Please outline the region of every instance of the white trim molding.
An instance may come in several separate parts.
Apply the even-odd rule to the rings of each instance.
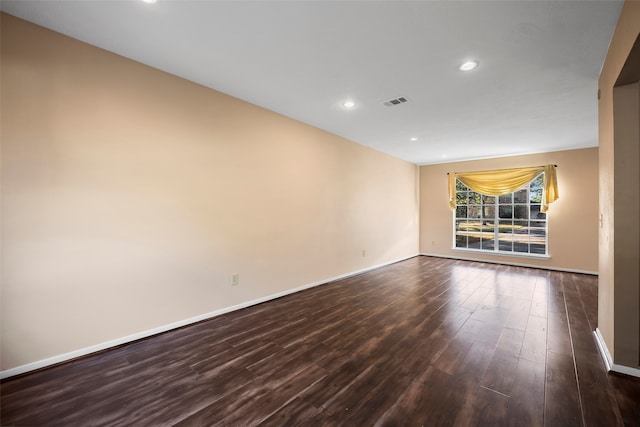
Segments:
[[[640,368],[634,368],[622,365],[619,365],[614,363],[605,341],[601,334],[599,329],[598,328],[593,332],[598,348],[606,366],[607,371],[611,371],[628,375],[640,378]]]
[[[607,371],[611,371],[611,367],[613,364],[611,355],[601,334],[597,327],[594,332],[594,336],[601,356],[605,364]]]
[[[0,372],[0,379],[4,379],[65,362],[122,345],[126,344],[209,319],[234,311],[255,305],[314,287],[326,284],[373,270],[419,256],[419,253],[409,256],[330,278],[297,287],[236,305],[224,308],[154,328],[123,337],[76,350],[9,369]]]
[[[452,247],[451,250],[455,252],[464,252],[472,254],[487,255],[502,257],[509,257],[529,259],[550,260],[551,256],[550,255],[542,254],[520,253],[516,252],[505,252],[497,251],[493,252],[486,250],[466,248],[462,248]]]
[[[422,256],[427,256],[450,259],[479,262],[495,264],[499,264],[539,269],[575,273],[593,275],[598,276],[598,272],[593,271],[547,266],[532,264],[512,262],[508,262],[500,260],[492,260],[460,256],[452,256],[439,254],[425,253],[421,253]],[[501,256],[509,256],[507,255],[501,254]],[[490,255],[497,255],[495,254],[487,254]],[[471,252],[470,250],[465,252]],[[532,256],[527,258],[533,258]]]

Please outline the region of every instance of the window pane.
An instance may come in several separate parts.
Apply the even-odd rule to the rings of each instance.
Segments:
[[[534,190],[532,189],[530,193],[530,201],[533,203],[541,203],[542,201],[542,188],[538,188]]]
[[[542,194],[544,183],[544,174],[540,174],[537,178],[532,181],[529,186],[530,192],[530,201],[536,203],[541,203],[542,199]]]
[[[456,195],[456,204],[463,205],[463,204],[466,205],[468,200],[468,197],[467,192],[461,191],[463,192],[457,192]]]
[[[485,250],[489,250],[493,251],[495,247],[495,242],[494,233],[487,233],[487,237],[483,236],[481,243],[481,249]]]
[[[486,219],[479,222],[478,230],[493,237],[495,232],[495,221],[491,220],[486,220]]]
[[[527,221],[519,221],[517,220],[513,222],[513,230],[514,234],[529,234],[529,228],[528,226],[529,222]]]
[[[500,196],[498,201],[500,204],[507,203],[512,203],[512,197],[513,193],[508,193],[510,194],[507,194]]]
[[[456,180],[456,189],[457,191],[462,190],[467,190],[467,187],[463,184],[457,179]]]
[[[479,234],[475,233],[476,234],[470,234],[468,237],[468,248],[471,249],[481,249],[480,237]]]
[[[488,250],[493,250],[495,246],[495,221],[489,220],[483,220],[481,228],[482,233],[481,234],[481,249]],[[495,208],[492,206],[487,208]]]
[[[466,218],[467,216],[467,207],[465,206],[457,206],[456,209],[456,217],[459,218]]]
[[[533,254],[542,254],[542,255],[546,254],[546,249],[544,244],[536,244],[532,242],[530,245],[530,253]]]
[[[515,205],[514,208],[514,218],[517,219],[528,219],[528,209],[526,205]]]
[[[536,237],[536,243],[544,243],[546,238],[546,222],[540,221],[530,221],[530,233],[532,237],[532,243]]]
[[[542,219],[542,220],[546,219],[546,213],[539,212],[541,211],[541,205],[531,205],[530,208],[530,217],[532,220],[537,219]]]
[[[483,204],[495,204],[495,200],[496,200],[495,196],[490,196],[484,195],[483,194],[482,199]]]
[[[481,213],[481,206],[477,205],[469,205],[467,209],[469,218],[479,218]]]
[[[539,254],[546,254],[546,221],[531,221],[530,226],[530,253]]]
[[[495,206],[483,206],[482,211],[483,209],[483,218],[487,218],[494,219],[495,217]]]
[[[480,249],[480,245],[482,225],[481,221],[469,221],[467,226],[468,234],[468,248]]]
[[[529,253],[529,246],[528,242],[524,242],[516,240],[517,241],[514,241],[513,251],[515,252],[524,253]]]
[[[499,206],[499,218],[509,219],[512,218],[513,214],[513,207],[509,205],[505,205],[507,206]]]
[[[456,220],[456,247],[467,248],[467,220]]]
[[[513,232],[513,222],[511,221],[506,221],[500,220],[499,223],[499,233],[504,234],[502,233],[507,233],[512,234]]]
[[[527,203],[527,189],[525,188],[514,193],[514,202],[517,203]]]
[[[505,251],[512,252],[513,250],[513,243],[510,239],[510,237],[500,237],[499,240],[499,250],[501,251]]]
[[[481,194],[474,192],[469,192],[469,204],[481,204],[482,196]]]
[[[499,250],[503,251],[507,251],[511,252],[513,249],[513,236],[512,231],[513,227],[511,221],[500,221],[499,228],[499,233],[498,237],[499,241]]]
[[[514,221],[514,252],[523,252],[525,253],[529,251],[529,234],[528,221]]]
[[[513,250],[512,242],[510,240],[500,237],[499,242],[499,250],[501,251],[505,251],[512,252]]]

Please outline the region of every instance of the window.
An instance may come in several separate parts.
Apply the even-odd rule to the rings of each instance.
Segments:
[[[456,248],[502,253],[529,255],[547,255],[547,222],[546,213],[541,212],[544,182],[544,173],[541,173],[525,187],[517,191],[500,196],[487,196],[473,191],[456,179],[455,186],[455,207],[454,236]]]

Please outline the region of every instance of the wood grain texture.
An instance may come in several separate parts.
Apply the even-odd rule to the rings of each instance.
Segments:
[[[592,335],[597,319],[597,278],[592,276],[422,256],[298,293],[60,365],[1,382],[1,425],[58,426],[80,425],[287,426],[387,426],[586,425],[591,426],[640,425],[640,379],[606,373]]]

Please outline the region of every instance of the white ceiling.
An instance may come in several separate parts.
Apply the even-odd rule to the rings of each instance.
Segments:
[[[597,146],[597,80],[623,1],[395,1],[253,1],[159,0],[153,5],[138,0],[30,1],[2,0],[1,7],[5,12],[239,98],[417,164],[426,164]],[[479,60],[478,69],[466,73],[456,69],[467,57]],[[404,95],[410,102],[393,107],[383,107],[382,101]],[[352,111],[342,108],[342,101],[350,97],[358,103]]]

